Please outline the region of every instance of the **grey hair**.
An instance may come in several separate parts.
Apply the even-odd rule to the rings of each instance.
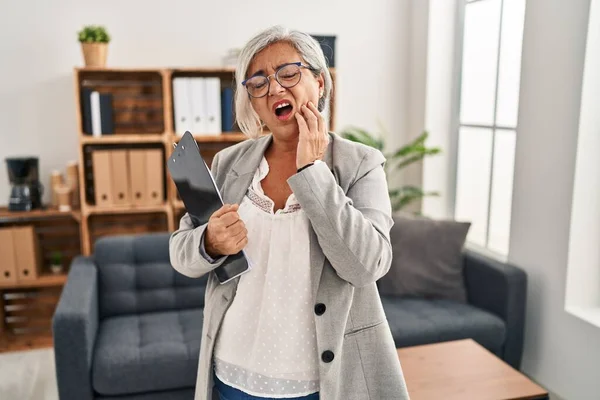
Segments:
[[[257,53],[274,43],[283,41],[292,45],[304,60],[311,68],[315,78],[323,74],[324,80],[324,88],[323,95],[318,102],[318,109],[322,114],[329,106],[329,100],[332,89],[332,80],[324,54],[318,42],[308,34],[294,30],[290,30],[282,26],[278,25],[269,28],[259,33],[249,40],[239,54],[235,75],[236,81],[235,103],[236,111],[236,120],[242,132],[252,138],[258,137],[263,131],[263,125],[258,115],[253,108],[248,94],[242,83],[246,78],[249,66]]]

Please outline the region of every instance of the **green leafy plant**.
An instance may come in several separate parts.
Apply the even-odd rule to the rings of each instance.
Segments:
[[[84,43],[109,43],[111,38],[103,26],[92,25],[84,26],[82,30],[78,32],[78,38],[79,42]]]
[[[62,265],[63,260],[63,256],[62,252],[58,251],[55,251],[51,253],[50,256],[51,265]]]
[[[387,160],[385,167],[386,176],[389,177],[392,170],[399,170],[424,159],[425,157],[435,155],[441,152],[440,148],[431,147],[427,147],[425,143],[429,135],[426,131],[421,134],[417,138],[393,152],[387,153],[385,148],[386,146],[384,140],[359,127],[351,126],[340,132],[341,136],[352,141],[364,144],[377,149],[383,153]],[[409,185],[404,185],[398,188],[388,189],[393,211],[397,211],[401,210],[413,202],[421,199],[426,196],[439,196],[439,192],[425,192],[420,187]]]

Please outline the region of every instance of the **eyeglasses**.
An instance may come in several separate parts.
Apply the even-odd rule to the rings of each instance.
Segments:
[[[270,84],[270,77],[274,76],[279,85],[287,89],[292,88],[300,82],[301,78],[301,68],[306,68],[312,71],[312,67],[304,65],[300,62],[296,62],[283,65],[272,75],[267,76],[257,75],[253,76],[242,82],[242,85],[245,86],[248,93],[251,97],[257,98],[264,97],[269,92]]]

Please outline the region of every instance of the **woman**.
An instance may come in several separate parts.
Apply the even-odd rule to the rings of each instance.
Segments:
[[[213,159],[212,172],[226,204],[211,216],[207,224],[194,228],[187,213],[181,220],[179,229],[172,234],[170,245],[171,263],[177,271],[193,278],[209,273],[205,298],[204,319],[195,400],[212,399],[213,387],[221,400],[284,398],[288,399],[363,400],[409,399],[400,365],[375,282],[389,270],[392,255],[389,233],[393,223],[383,164],[386,160],[379,151],[343,139],[327,130],[327,122],[323,116],[331,91],[331,79],[321,47],[307,34],[274,26],[251,39],[241,53],[236,71],[236,113],[239,126],[251,139],[222,150]],[[227,258],[243,249],[253,264],[252,269],[229,282],[220,285],[213,271]],[[261,136],[263,125],[272,133]]]

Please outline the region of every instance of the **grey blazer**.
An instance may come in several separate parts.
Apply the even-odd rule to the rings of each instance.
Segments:
[[[289,178],[288,183],[309,220],[311,227],[311,278],[314,303],[319,312],[314,314],[319,355],[320,398],[324,400],[404,400],[409,398],[394,342],[383,310],[376,283],[389,270],[392,256],[389,234],[393,224],[385,174],[382,166],[385,160],[381,152],[330,133],[330,141],[322,163],[316,164]],[[176,270],[190,278],[209,274],[205,298],[203,329],[195,395],[195,400],[211,400],[213,393],[213,349],[224,315],[234,299],[239,278],[220,285],[213,271],[223,260],[211,264],[200,255],[199,246],[206,225],[194,228],[187,213],[181,219],[179,229],[170,237],[170,260]],[[225,203],[240,203],[251,183],[252,178],[273,136],[269,135],[256,139],[250,139],[220,151],[213,160],[212,172]]]

